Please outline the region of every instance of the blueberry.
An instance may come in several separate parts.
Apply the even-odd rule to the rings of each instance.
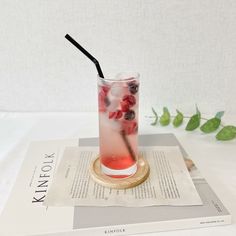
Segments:
[[[131,94],[136,94],[138,91],[139,85],[138,84],[134,82],[130,82],[128,85],[128,88]]]
[[[131,121],[132,120],[135,118],[135,112],[132,110],[130,110],[126,112],[124,116],[124,119],[127,120]]]
[[[104,101],[104,102],[107,108],[109,106],[111,102],[110,101],[107,96],[106,98],[105,96]]]

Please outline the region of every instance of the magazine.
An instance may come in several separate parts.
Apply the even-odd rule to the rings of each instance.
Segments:
[[[57,166],[63,154],[65,148],[69,146],[97,146],[98,140],[97,138],[43,141],[32,142],[29,147],[28,151],[8,201],[0,217],[0,236],[6,236],[15,235],[19,236],[28,235],[61,236],[114,235],[124,235],[142,233],[201,227],[223,225],[231,223],[231,215],[226,209],[207,183],[205,179],[201,177],[197,169],[194,165],[181,145],[173,134],[156,134],[152,135],[140,135],[139,142],[139,146],[179,146],[193,180],[193,182],[201,198],[203,205],[197,206],[157,206],[132,208],[122,207],[96,207],[92,206],[60,207],[45,207],[43,204]]]
[[[173,206],[202,205],[201,199],[194,185],[184,161],[182,154],[178,146],[157,146],[139,147],[139,155],[148,161],[150,168],[150,174],[147,180],[143,183],[135,187],[127,189],[113,189],[97,184],[91,177],[89,170],[92,163],[98,156],[99,151],[97,147],[88,146],[84,147],[74,147],[66,147],[62,158],[53,179],[53,181],[48,191],[44,204],[46,206],[115,206],[136,207],[169,205]]]

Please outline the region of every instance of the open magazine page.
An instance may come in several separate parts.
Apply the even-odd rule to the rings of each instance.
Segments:
[[[54,180],[43,203],[48,206],[74,206],[78,205],[83,206],[115,206],[138,207],[158,205],[171,205],[176,206],[197,205],[201,205],[202,202],[198,194],[187,169],[180,150],[178,146],[167,147],[163,146],[151,147],[140,147],[140,154],[149,161],[150,169],[150,176],[144,183],[134,188],[123,190],[117,190],[103,187],[95,183],[90,177],[89,170],[89,166],[97,156],[98,152],[97,147],[68,147],[66,148],[60,164],[54,177]]]

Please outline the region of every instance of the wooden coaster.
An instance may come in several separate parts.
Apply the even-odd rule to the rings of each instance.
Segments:
[[[100,159],[98,158],[93,161],[90,167],[90,173],[93,180],[99,184],[104,186],[107,187],[117,189],[125,189],[134,187],[142,183],[148,178],[150,171],[149,165],[147,161],[147,160],[140,156],[138,159],[138,163],[137,170],[135,174],[129,177],[125,178],[113,178],[106,175],[101,172],[100,163]]]

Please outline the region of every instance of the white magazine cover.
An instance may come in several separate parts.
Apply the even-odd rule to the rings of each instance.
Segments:
[[[98,140],[97,138],[84,139],[44,141],[32,142],[22,166],[8,201],[0,217],[0,235],[5,236],[16,235],[20,236],[31,235],[59,235],[63,236],[70,235],[102,235],[123,235],[191,228],[231,224],[231,216],[207,183],[205,179],[201,177],[197,169],[189,158],[186,162],[195,186],[201,198],[203,205],[197,206],[157,206],[133,208],[125,207],[92,207],[88,206],[64,207],[45,207],[43,204],[49,187],[52,181],[54,173],[66,146],[97,146]],[[140,135],[139,140],[139,145],[144,146],[180,146],[181,151],[184,158],[188,158],[187,154],[173,134],[155,134],[153,135]]]

